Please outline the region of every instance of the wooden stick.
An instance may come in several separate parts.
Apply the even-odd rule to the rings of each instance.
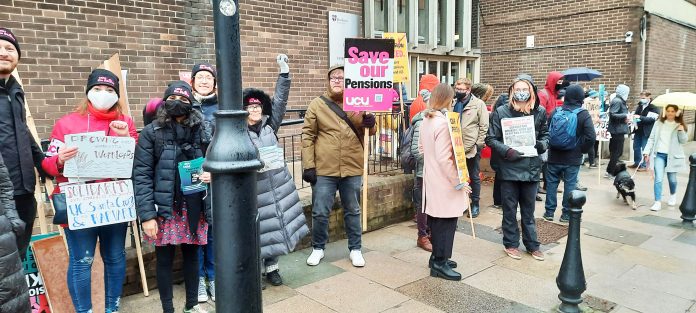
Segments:
[[[399,85],[399,89],[398,94],[399,92],[400,106],[400,111],[402,114],[403,116],[404,112],[404,101],[402,95],[403,97],[402,89],[403,91],[403,82],[400,82]]]
[[[41,184],[39,179],[37,179],[37,183],[35,187],[35,191],[34,196],[37,202],[37,214],[39,221],[40,230],[41,234],[46,234],[48,231],[48,227],[45,215],[46,210],[45,209],[45,205],[43,188]],[[33,231],[31,230],[25,230],[28,231]]]
[[[598,178],[598,185],[601,185],[601,173],[602,147],[602,141],[600,140],[598,144],[598,159],[597,168],[598,174],[597,172]]]
[[[471,226],[472,234],[473,238],[476,239],[475,226],[474,228],[473,218],[473,214],[471,210],[471,204],[469,201],[468,206],[468,208],[467,209],[469,213],[469,218]]]
[[[364,128],[364,139],[363,144],[364,148],[363,163],[363,179],[362,186],[363,184],[362,195],[362,210],[363,208],[362,217],[362,231],[365,232],[367,231],[368,200],[368,168],[369,146],[369,136],[370,128]]]
[[[141,279],[141,283],[143,288],[143,292],[145,297],[149,297],[149,290],[146,278],[146,274],[145,271],[142,251],[141,246],[141,238],[139,234],[139,229],[138,225],[136,221],[132,221],[132,231],[135,238],[136,251],[138,262]]]

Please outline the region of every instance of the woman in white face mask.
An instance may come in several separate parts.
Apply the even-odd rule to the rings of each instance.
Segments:
[[[81,102],[75,110],[57,121],[51,133],[51,142],[42,166],[47,173],[55,177],[57,182],[54,193],[60,193],[59,184],[69,180],[62,175],[65,162],[78,154],[77,147],[65,147],[64,140],[66,135],[91,132],[100,132],[107,136],[130,136],[137,139],[137,133],[131,116],[124,115],[118,102],[119,96],[119,79],[108,70],[97,69],[92,72],[88,78],[86,92],[87,99]],[[105,312],[110,313],[117,312],[125,276],[125,240],[127,223],[115,224],[75,230],[71,230],[63,225],[70,254],[67,284],[76,313],[92,312],[91,289],[91,266],[97,241],[100,243],[100,251],[104,265],[105,279]]]

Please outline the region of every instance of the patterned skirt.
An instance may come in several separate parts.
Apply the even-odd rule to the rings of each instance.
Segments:
[[[183,244],[202,245],[207,245],[207,239],[208,225],[202,212],[199,219],[197,232],[192,236],[189,227],[187,208],[184,204],[181,209],[172,209],[172,218],[166,219],[159,217],[157,219],[158,229],[157,238],[152,238],[144,234],[145,241],[156,246],[177,245]]]

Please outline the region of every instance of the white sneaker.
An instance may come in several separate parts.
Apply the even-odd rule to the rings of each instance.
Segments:
[[[312,253],[310,255],[307,260],[307,265],[311,266],[315,266],[318,265],[323,258],[324,256],[324,250],[322,249],[313,249]]]
[[[362,255],[362,254],[361,250],[351,250],[349,257],[354,267],[361,267],[365,266],[365,261]]]
[[[661,203],[660,201],[656,201],[652,206],[650,209],[652,211],[657,211],[661,210]]]
[[[210,296],[212,301],[215,302],[215,281],[210,281],[209,284],[209,289],[211,296]]]
[[[196,305],[189,310],[186,310],[185,307],[183,313],[208,313],[208,311],[204,309],[199,305]]]
[[[198,302],[200,303],[207,302],[208,300],[208,296],[206,288],[206,283],[205,278],[201,277],[199,278],[198,293]]]
[[[677,201],[676,195],[670,195],[669,201],[668,202],[668,206],[672,207],[676,205]]]

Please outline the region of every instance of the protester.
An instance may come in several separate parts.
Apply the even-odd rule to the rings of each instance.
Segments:
[[[191,85],[194,99],[193,103],[194,109],[199,110],[203,116],[203,121],[202,128],[204,135],[202,140],[206,145],[209,144],[213,134],[215,123],[215,118],[214,114],[218,109],[218,101],[216,85],[216,71],[214,65],[207,63],[196,63],[192,69],[191,78]],[[215,302],[215,266],[213,229],[213,225],[209,223],[207,235],[207,244],[201,246],[198,252],[199,258],[198,262],[199,268],[198,302],[206,302],[209,298],[208,293],[210,293],[210,299]]]
[[[610,157],[607,167],[607,170],[604,176],[613,179],[612,175],[609,173],[614,173],[614,168],[620,157],[622,157],[625,140],[624,136],[628,133],[628,109],[626,105],[630,89],[627,85],[619,84],[616,89],[616,95],[610,102],[610,107],[608,112],[609,116],[609,121],[607,129],[611,136],[609,143]]]
[[[145,234],[144,240],[154,244],[157,261],[157,281],[163,312],[168,313],[174,312],[173,299],[173,276],[172,269],[176,247],[181,246],[186,297],[184,312],[205,312],[198,304],[197,292],[199,279],[198,253],[199,245],[207,244],[208,225],[213,221],[208,190],[185,195],[182,190],[180,174],[177,169],[181,162],[193,160],[204,156],[203,141],[204,134],[202,113],[193,109],[193,97],[191,87],[184,81],[171,82],[163,96],[165,104],[157,110],[157,119],[143,129],[135,151],[134,174],[136,209]],[[201,183],[210,183],[210,173],[204,172],[199,176]]]
[[[278,286],[284,284],[279,273],[278,256],[292,252],[296,246],[309,232],[306,222],[302,204],[296,189],[294,180],[285,162],[281,164],[271,164],[271,160],[265,160],[261,153],[261,159],[269,169],[265,168],[257,174],[257,190],[258,198],[257,203],[259,218],[260,247],[262,264],[265,268],[266,279],[271,285]],[[262,90],[250,88],[243,90],[243,107],[249,114],[247,119],[251,140],[260,151],[267,149],[283,150],[278,145],[277,133],[286,110],[291,81],[289,74],[288,57],[282,54],[277,56],[277,62],[280,67],[280,74],[277,80],[273,99]]]
[[[328,239],[329,215],[334,203],[336,189],[340,194],[344,217],[344,226],[348,239],[349,257],[354,267],[361,267],[366,264],[361,251],[361,238],[362,234],[361,213],[359,200],[362,183],[364,145],[369,144],[363,142],[365,128],[369,128],[369,135],[376,134],[375,116],[361,112],[343,112],[344,71],[342,65],[334,65],[327,71],[328,89],[323,95],[312,100],[307,109],[302,130],[302,148],[303,180],[312,185],[312,241],[313,251],[306,261],[309,266],[317,266],[324,256],[324,249]]]
[[[486,108],[485,102],[471,94],[471,81],[467,78],[456,80],[455,87],[455,103],[453,111],[460,114],[460,121],[462,133],[462,139],[466,156],[466,162],[472,190],[471,197],[471,210],[467,215],[475,219],[479,214],[480,209],[479,206],[481,183],[479,165],[481,157],[481,151],[484,147],[486,134],[488,130],[489,120],[489,114]]]
[[[544,89],[538,92],[540,105],[546,109],[547,119],[549,118],[552,111],[557,107],[562,105],[562,103],[558,104],[557,99],[559,99],[558,94],[562,89],[566,88],[569,84],[568,82],[564,81],[562,73],[557,71],[553,71],[548,73]]]
[[[633,142],[634,160],[634,164],[627,166],[629,168],[638,168],[638,171],[644,171],[648,168],[645,163],[641,164],[643,152],[642,151],[644,150],[656,119],[659,114],[657,107],[652,104],[651,92],[644,90],[640,94],[640,100],[636,107],[633,117],[634,121],[637,126],[634,132]]]
[[[15,206],[20,218],[26,225],[23,232],[16,234],[17,246],[22,257],[26,255],[26,250],[30,241],[34,223],[37,213],[37,204],[34,194],[36,184],[35,167],[42,176],[44,173],[41,165],[44,155],[40,147],[34,139],[26,123],[25,96],[22,87],[12,75],[22,57],[18,39],[9,29],[0,27],[0,153],[3,158],[13,185]]]
[[[426,74],[421,77],[419,84],[418,95],[412,103],[410,107],[409,115],[409,120],[413,120],[414,116],[428,107],[422,96],[421,92],[424,90],[428,91],[428,95],[432,92],[436,85],[440,83],[438,78],[434,75],[430,74]]]
[[[453,92],[451,87],[445,83],[441,83],[434,88],[425,118],[422,124],[420,138],[418,145],[424,156],[424,174],[423,178],[424,198],[424,211],[427,215],[428,222],[432,236],[432,253],[429,263],[431,276],[443,278],[449,280],[461,280],[461,274],[451,269],[457,265],[451,259],[458,217],[463,216],[462,203],[468,203],[469,199],[468,195],[471,191],[469,187],[461,183],[458,175],[448,120],[446,113],[450,108],[452,102]]]
[[[160,98],[151,98],[147,103],[143,110],[143,122],[144,126],[148,125],[157,118],[157,111],[164,103],[164,101]]]
[[[593,124],[599,123],[600,101],[598,98],[599,94],[597,91],[591,90],[589,93],[588,97],[586,97],[584,101],[583,106],[589,113],[592,119]],[[595,137],[593,144],[587,152],[587,159],[589,162],[589,169],[595,169],[599,166],[596,164],[598,140],[597,142]]]
[[[471,88],[471,93],[475,96],[480,99],[485,103],[492,97],[494,90],[492,86],[488,84],[476,83]],[[489,111],[491,111],[490,108],[489,106]]]
[[[654,171],[654,192],[655,202],[651,208],[652,212],[661,210],[662,189],[662,184],[665,173],[667,174],[669,184],[670,196],[668,203],[669,206],[675,206],[677,201],[676,195],[677,183],[677,173],[687,171],[686,159],[683,147],[682,146],[687,143],[687,127],[683,119],[683,112],[675,105],[667,105],[664,110],[663,114],[655,124],[647,141],[643,154],[645,162],[649,162]]]
[[[535,147],[539,155],[546,151],[548,143],[548,135],[545,109],[538,104],[532,81],[518,77],[509,88],[508,92],[511,96],[509,104],[501,106],[492,114],[486,144],[492,148],[493,152],[492,158],[496,159],[497,167],[496,178],[501,180],[503,215],[502,223],[503,235],[503,242],[506,254],[515,259],[521,259],[521,255],[518,249],[520,235],[516,217],[518,205],[521,213],[521,222],[523,241],[528,253],[536,260],[544,260],[544,255],[539,249],[539,245],[534,216],[535,201],[541,168],[541,161],[539,156],[529,157],[505,144],[501,123],[501,119],[533,116],[536,142]]]
[[[118,77],[108,70],[96,69],[89,75],[85,92],[87,97],[78,106],[75,112],[70,113],[57,121],[50,136],[50,145],[42,164],[45,171],[57,180],[53,194],[61,192],[60,184],[68,182],[68,178],[63,176],[64,163],[78,155],[78,147],[67,147],[65,143],[65,135],[93,132],[102,132],[107,136],[114,136],[139,138],[132,118],[122,113],[124,109],[118,102],[120,94]],[[64,228],[69,254],[67,285],[76,313],[92,312],[92,298],[91,279],[92,261],[98,239],[104,267],[105,307],[107,313],[118,312],[126,268],[125,241],[128,223],[120,223],[75,230]]]
[[[582,164],[583,152],[587,152],[594,143],[596,136],[592,119],[588,111],[582,108],[584,97],[583,89],[578,85],[571,85],[565,90],[564,105],[555,109],[548,124],[550,141],[548,155],[547,190],[544,219],[553,221],[557,203],[557,196],[556,191],[560,181],[563,181],[564,189],[562,204],[562,214],[559,221],[565,223],[569,222],[570,194],[576,187],[579,171]]]

